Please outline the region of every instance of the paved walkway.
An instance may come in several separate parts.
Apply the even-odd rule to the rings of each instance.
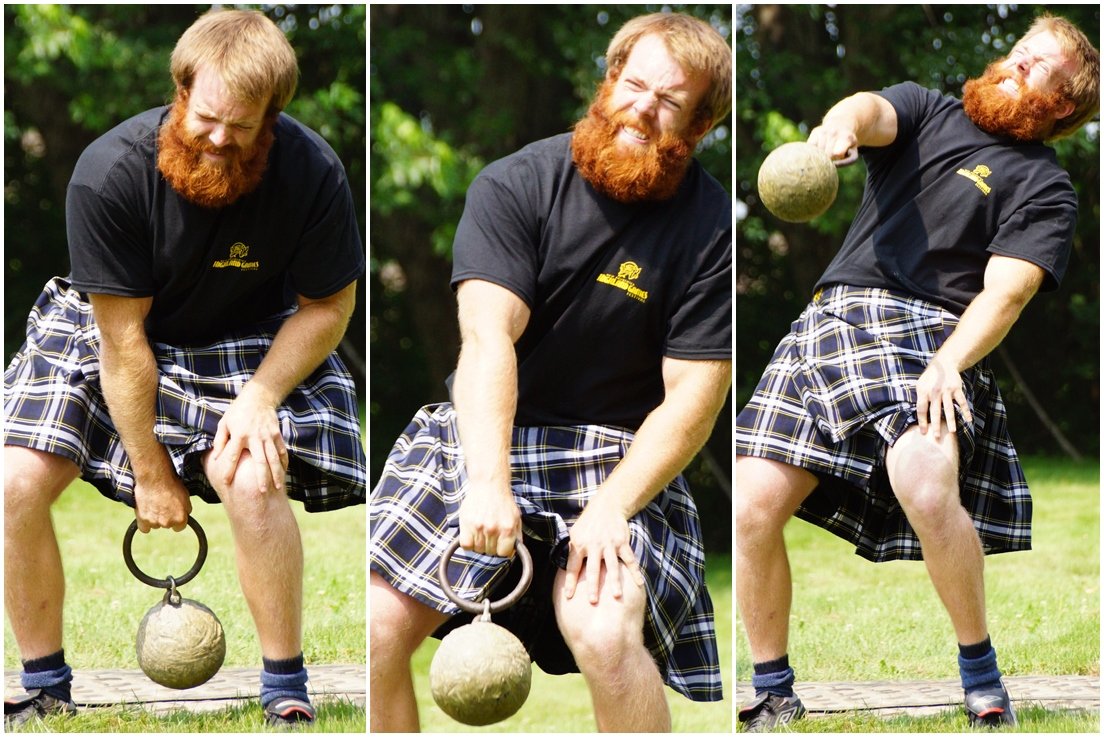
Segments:
[[[78,706],[91,707],[119,704],[141,704],[153,711],[163,712],[181,708],[197,711],[219,710],[257,699],[259,689],[259,670],[254,668],[223,668],[209,681],[201,686],[183,691],[165,688],[151,681],[138,670],[83,670],[74,672],[73,695]],[[807,682],[798,684],[798,692],[811,715],[850,711],[867,711],[882,715],[931,713],[962,705],[962,691],[957,679],[933,681],[829,682]],[[1038,704],[1054,709],[1100,710],[1099,676],[1010,676],[1004,679],[1016,704]],[[366,667],[362,665],[314,665],[309,668],[310,680],[308,685],[313,701],[344,700],[363,706],[366,702]],[[5,674],[5,691],[8,696],[21,692],[18,670],[7,670]],[[749,700],[752,694],[750,683],[736,683],[732,692],[739,701]]]
[[[75,670],[72,689],[74,701],[81,707],[92,707],[121,704],[140,704],[157,713],[183,708],[193,711],[215,711],[248,702],[255,702],[259,693],[259,668],[222,668],[206,683],[193,689],[181,690],[170,689],[154,683],[139,670]],[[367,679],[365,665],[310,665],[308,669],[310,680],[307,685],[313,702],[345,701],[365,706]],[[22,693],[18,670],[5,670],[5,695]]]
[[[888,716],[907,712],[912,715],[944,711],[948,708],[963,706],[963,693],[959,679],[912,681],[798,683],[795,689],[811,715],[851,711],[867,711]],[[1006,676],[1004,680],[1015,705],[1022,704],[1037,704],[1053,709],[1071,709],[1100,710],[1099,676]],[[749,683],[738,683],[735,691],[740,701],[750,700],[753,692]]]

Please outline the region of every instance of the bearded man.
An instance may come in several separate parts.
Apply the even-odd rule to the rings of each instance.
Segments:
[[[240,583],[255,623],[262,652],[261,701],[268,723],[313,722],[301,641],[303,556],[299,532],[288,498],[299,500],[311,512],[364,503],[367,475],[353,382],[334,351],[345,332],[365,259],[351,194],[341,162],[319,135],[282,113],[299,80],[295,54],[281,30],[256,11],[212,11],[195,22],[178,41],[170,63],[177,94],[172,104],[135,115],[92,143],[80,157],[69,184],[66,209],[71,275],[50,280],[30,315],[26,342],[5,371],[4,501],[6,607],[23,662],[22,684],[29,694],[5,704],[5,722],[20,723],[43,714],[72,713],[71,674],[62,646],[63,571],[49,507],[72,481],[80,476],[106,496],[134,507],[138,530],[185,528],[193,496],[223,504],[231,524]]]
[[[534,558],[534,581],[523,599],[494,619],[515,633],[547,673],[582,672],[590,689],[597,725],[602,731],[668,731],[671,723],[663,683],[695,701],[722,698],[711,600],[705,587],[700,523],[681,472],[707,439],[730,386],[731,314],[731,199],[691,156],[695,144],[730,112],[731,56],[725,40],[707,24],[686,15],[661,13],[632,19],[614,36],[607,53],[608,72],[597,97],[573,133],[539,141],[487,167],[471,185],[455,239],[452,284],[456,288],[462,345],[449,403],[424,407],[399,438],[370,497],[371,731],[414,731],[419,725],[409,659],[422,640],[462,623],[436,580],[437,564],[454,539],[460,542],[451,584],[464,599],[501,598],[494,590],[521,536]]]
[[[846,539],[868,560],[922,559],[958,637],[960,674],[970,723],[1015,724],[1011,699],[1003,684],[986,622],[983,568],[985,554],[1030,548],[1031,502],[1024,476],[1007,431],[1005,408],[985,358],[998,345],[1036,291],[1056,289],[1068,263],[1077,205],[1074,189],[1045,140],[1071,134],[1092,117],[1098,105],[1099,54],[1080,31],[1062,18],[1039,17],[1010,53],[965,86],[963,101],[907,83],[849,97],[830,109],[808,140],[838,160],[857,147],[869,170],[864,198],[843,246],[817,284],[813,299],[778,347],[752,399],[736,418],[735,577],[738,604],[751,648],[756,699],[738,717],[749,732],[769,729],[804,715],[787,651],[792,586],[782,527],[795,514]]]

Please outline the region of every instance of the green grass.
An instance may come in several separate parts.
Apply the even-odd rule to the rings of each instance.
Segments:
[[[431,639],[422,645],[415,655],[413,664],[422,730],[426,732],[486,732],[505,733],[550,732],[595,732],[595,726],[589,693],[580,674],[549,676],[534,665],[532,687],[527,701],[515,716],[489,727],[477,728],[458,724],[442,712],[431,699],[428,675],[429,665],[439,643]],[[714,603],[725,698],[721,702],[703,703],[692,702],[676,692],[667,689],[667,700],[671,708],[673,732],[724,733],[732,732],[732,676],[731,653],[732,618],[731,559],[727,556],[710,556],[706,563],[707,584]]]
[[[804,521],[792,520],[785,531],[794,580],[794,602],[791,621],[790,658],[799,682],[958,678],[955,637],[948,618],[933,591],[922,563],[904,562],[872,564],[854,555],[851,545]],[[1067,461],[1031,459],[1024,463],[1034,500],[1033,550],[992,556],[985,560],[989,627],[1005,675],[1098,675],[1100,646],[1099,511],[1099,469],[1095,463],[1074,464]],[[1070,715],[1040,709],[1023,713],[1021,731],[1098,731],[1099,715]],[[860,721],[859,731],[961,731],[964,725],[959,710],[946,717],[884,722],[865,715],[844,717]],[[853,731],[837,718],[805,720],[794,731]],[[743,633],[737,622],[737,679],[747,684],[751,669]]]
[[[134,515],[128,507],[106,500],[92,486],[76,481],[54,506],[54,521],[65,565],[67,586],[64,612],[66,657],[73,669],[136,669],[135,634],[145,612],[160,601],[164,592],[139,582],[126,568],[122,554],[122,538]],[[311,664],[366,663],[366,512],[363,506],[318,514],[307,514],[298,502],[291,502],[301,529],[304,549],[304,654],[309,668]],[[184,597],[202,602],[217,614],[225,630],[227,651],[224,667],[260,667],[260,648],[249,612],[238,585],[229,525],[221,505],[209,505],[193,497],[193,515],[205,530],[209,547],[207,561],[195,580],[179,588]],[[138,566],[153,577],[180,576],[193,564],[197,550],[195,535],[188,529],[180,533],[163,530],[134,536],[133,553]],[[230,716],[225,729],[205,726],[185,729],[159,717],[148,716],[150,723],[136,731],[252,731],[242,719],[261,718],[255,706],[241,718]],[[93,711],[81,720],[108,720],[92,731],[130,731],[110,726],[114,719],[134,724],[133,709]],[[18,651],[8,623],[5,618],[4,668],[19,668]],[[182,716],[183,721],[200,720],[219,720],[217,716]],[[359,707],[358,725],[357,732],[365,728],[365,709]],[[166,721],[164,729],[151,725]],[[331,731],[344,731],[339,724]]]

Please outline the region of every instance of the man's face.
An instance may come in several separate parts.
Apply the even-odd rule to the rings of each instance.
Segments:
[[[709,84],[706,78],[688,76],[671,56],[659,36],[645,36],[635,43],[619,75],[603,82],[585,117],[576,124],[572,140],[573,160],[581,175],[600,192],[620,202],[663,201],[675,195],[689,165],[696,144],[709,127],[710,119],[695,114]]]
[[[1009,136],[1021,141],[1042,141],[1049,136],[1056,122],[1070,114],[1075,106],[1060,92],[1072,69],[1056,38],[1048,32],[1041,32],[1018,42],[1008,56],[989,65],[981,77],[967,82],[964,88],[963,100],[965,112],[977,126],[990,133]]]
[[[1011,96],[1019,97],[1023,87],[1041,93],[1051,93],[1059,90],[1072,71],[1058,40],[1050,32],[1041,32],[1018,42],[1008,56],[998,64],[998,68],[1009,75],[998,87]]]
[[[204,144],[203,159],[216,164],[223,164],[233,157],[239,157],[250,152],[262,128],[268,103],[249,104],[238,101],[231,96],[216,73],[202,67],[196,74],[190,92],[184,120],[185,131],[196,141]]]
[[[673,134],[696,142],[706,132],[699,120],[698,130],[691,130],[695,113],[708,87],[708,80],[700,75],[689,77],[674,59],[659,36],[649,35],[641,38],[635,43],[614,86],[608,105],[609,116],[620,124],[617,139],[625,148],[646,147],[662,134]]]
[[[272,144],[275,116],[265,116],[267,104],[248,104],[238,101],[228,93],[217,74],[201,69],[195,76],[190,90],[179,90],[168,119],[162,127],[158,144],[158,168],[172,188],[186,199],[202,207],[215,208],[227,206],[258,187],[266,169],[269,150]]]

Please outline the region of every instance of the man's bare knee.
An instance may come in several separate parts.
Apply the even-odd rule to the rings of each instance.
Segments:
[[[4,485],[5,515],[17,515],[23,511],[48,509],[60,495],[79,475],[79,469],[72,461],[57,455],[18,446],[4,446]]]
[[[603,568],[598,604],[591,604],[586,593],[587,581],[585,571],[580,579],[574,596],[569,599],[562,593],[566,571],[558,571],[553,596],[558,627],[583,672],[589,667],[603,667],[616,664],[632,651],[643,647],[643,633],[644,611],[647,604],[647,591],[633,580],[624,564],[619,564],[623,596],[615,599],[607,579],[607,571]]]
[[[406,663],[420,644],[440,626],[449,619],[449,615],[439,612],[394,588],[375,571],[370,571],[370,604],[369,608],[370,644],[373,662],[392,665],[399,661]]]
[[[892,489],[906,514],[914,524],[930,520],[937,522],[949,512],[956,512],[961,506],[958,479],[958,447],[956,434],[945,433],[937,440],[932,432],[923,433],[915,426],[904,433],[887,452],[886,465]]]
[[[733,515],[734,531],[738,539],[779,532],[817,485],[818,481],[814,475],[803,469],[768,459],[741,456],[736,459],[734,471]]]

